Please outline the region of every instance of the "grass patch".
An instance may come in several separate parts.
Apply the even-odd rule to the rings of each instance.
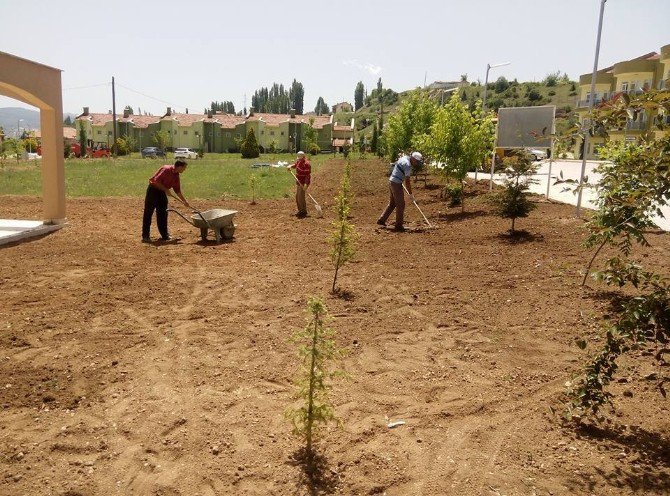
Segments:
[[[251,168],[254,163],[275,163],[279,160],[293,163],[295,156],[291,154],[267,154],[255,159],[243,159],[237,154],[206,154],[203,159],[189,160],[189,166],[182,176],[182,187],[184,195],[188,198],[215,199],[223,197],[243,199],[251,199],[251,174],[257,174],[256,199],[270,199],[288,197],[293,194],[293,179],[288,172],[280,168],[265,167]],[[143,196],[149,179],[160,166],[166,163],[173,163],[173,159],[142,159],[136,155],[112,159],[66,159],[65,167],[66,193],[68,197],[82,197]],[[42,188],[41,161],[19,161],[5,160],[0,166],[0,194],[40,196]],[[331,156],[319,155],[310,158],[314,172]]]

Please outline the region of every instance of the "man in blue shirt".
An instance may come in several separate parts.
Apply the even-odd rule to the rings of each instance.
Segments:
[[[390,197],[388,205],[377,221],[377,224],[385,226],[387,220],[395,208],[396,216],[394,230],[401,233],[405,230],[403,225],[404,219],[405,201],[404,196],[403,185],[403,181],[412,201],[414,201],[410,177],[412,167],[420,167],[423,163],[423,157],[421,153],[415,151],[408,155],[404,155],[397,160],[393,165],[392,171],[389,180]]]

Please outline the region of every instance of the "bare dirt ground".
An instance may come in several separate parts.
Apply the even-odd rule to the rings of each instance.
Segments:
[[[312,193],[326,204],[326,218],[295,219],[293,199],[258,203],[198,201],[200,208],[224,207],[238,209],[236,240],[220,245],[200,242],[197,230],[172,214],[169,223],[177,244],[140,244],[141,198],[68,200],[69,226],[48,237],[0,248],[0,495],[225,495],[229,494],[548,495],[670,494],[670,405],[645,378],[652,364],[639,356],[624,361],[615,390],[617,411],[608,427],[579,430],[561,424],[561,398],[567,382],[597,347],[581,351],[574,344],[575,338],[596,338],[610,303],[608,288],[595,285],[580,289],[580,273],[591,253],[581,247],[582,221],[573,218],[573,207],[539,201],[537,210],[516,225],[530,234],[514,243],[504,234],[509,222],[491,215],[481,196],[467,198],[465,212],[446,208],[436,189],[416,187],[417,197],[437,229],[422,231],[420,214],[408,205],[408,224],[415,232],[393,233],[374,224],[388,197],[384,165],[371,160],[355,163],[353,219],[360,236],[356,262],[342,268],[339,281],[348,298],[329,295],[333,271],[328,255],[333,203],[344,162],[334,160],[317,173]],[[324,472],[311,483],[294,457],[301,445],[282,413],[293,403],[298,358],[289,336],[306,322],[305,303],[311,295],[324,295],[340,345],[349,350],[342,367],[351,377],[336,381],[331,396],[342,425],[324,431],[318,441]],[[40,218],[41,199],[3,196],[0,217]],[[669,273],[669,235],[652,233],[645,263]],[[398,419],[407,424],[390,429],[387,424]],[[188,197],[188,174],[182,182]]]

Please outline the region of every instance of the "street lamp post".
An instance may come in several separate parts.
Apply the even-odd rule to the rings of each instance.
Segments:
[[[487,63],[487,67],[485,79],[483,99],[482,106],[482,114],[486,113],[486,103],[489,72],[491,68],[495,68],[503,66],[510,65],[510,62],[505,62],[492,65]],[[493,177],[495,165],[495,145],[492,154],[491,162],[490,185],[490,191],[492,191],[493,185]],[[477,167],[475,170],[475,181],[477,181]]]
[[[590,115],[595,98],[595,91],[601,35],[604,11],[605,4],[607,0],[601,0],[595,55],[591,82],[590,95],[588,106],[588,111],[587,115]],[[581,204],[582,200],[582,187],[584,179],[586,166],[586,157],[588,150],[588,141],[589,135],[588,130],[584,129],[582,161],[579,183],[576,211],[576,217],[580,217]]]
[[[488,78],[490,69],[508,65],[510,65],[510,62],[506,62],[502,63],[492,65],[488,64],[487,63],[487,68],[486,73],[484,89],[483,100],[482,108],[485,113],[486,109],[487,90],[488,82]]]

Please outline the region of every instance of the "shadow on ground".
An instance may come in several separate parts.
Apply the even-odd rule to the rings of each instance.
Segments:
[[[338,484],[338,473],[328,468],[328,461],[326,457],[316,451],[311,451],[311,456],[307,449],[303,447],[296,451],[291,458],[288,463],[293,466],[297,466],[301,468],[302,472],[297,484],[300,487],[307,487],[309,494],[313,496],[321,494],[334,494]]]

